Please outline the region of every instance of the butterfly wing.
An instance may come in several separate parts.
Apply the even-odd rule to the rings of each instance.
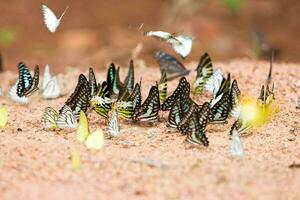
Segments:
[[[89,134],[89,130],[88,121],[86,116],[84,112],[81,109],[80,113],[79,122],[77,130],[77,141],[81,143],[84,143]]]
[[[46,5],[42,5],[42,10],[44,18],[44,22],[46,26],[50,32],[55,32],[60,23],[59,19],[55,16],[55,15]]]
[[[94,96],[96,94],[97,90],[97,83],[93,68],[90,67],[89,70],[89,83],[91,96]]]
[[[128,90],[130,92],[133,90],[134,86],[134,67],[133,60],[130,60],[128,74],[124,82],[124,85]]]
[[[193,38],[189,36],[180,35],[175,37],[174,37],[168,40],[168,42],[172,44],[172,48],[184,59],[189,55],[191,51]]]
[[[20,97],[24,96],[25,92],[29,90],[31,87],[33,83],[33,80],[31,75],[27,67],[24,63],[20,62],[18,66],[19,74],[19,80],[17,86],[17,95]]]
[[[59,97],[60,95],[60,90],[58,82],[56,76],[52,77],[48,83],[45,88],[42,92],[42,94],[43,98],[48,99],[54,99]]]
[[[168,118],[168,126],[173,128],[177,128],[179,124],[182,120],[183,116],[183,113],[181,108],[181,104],[179,100],[176,100],[172,107],[171,107]]]
[[[122,96],[116,101],[115,106],[118,112],[122,118],[127,119],[131,119],[133,115],[133,102],[130,96],[131,96],[127,89],[126,89]]]
[[[95,96],[90,100],[90,104],[93,110],[101,116],[106,118],[108,117],[108,113],[110,109],[111,105],[110,95],[107,83],[105,81],[100,85],[99,83],[98,88],[98,90]]]
[[[6,106],[2,106],[1,108],[0,106],[0,128],[4,128],[7,124],[8,120],[8,110]]]
[[[67,105],[66,105],[62,108],[56,123],[57,123],[57,127],[63,129],[73,129],[77,128],[77,124],[78,125],[76,117],[73,113],[72,109]]]
[[[43,115],[42,120],[43,127],[46,129],[52,129],[57,128],[57,123],[56,123],[59,117],[59,113],[51,107],[46,107],[46,108]]]
[[[158,89],[159,90],[160,102],[164,102],[167,97],[167,77],[166,72],[164,69],[161,74],[161,78],[159,82]]]
[[[21,104],[28,104],[29,102],[29,98],[25,96],[19,97],[17,94],[17,88],[18,82],[15,82],[17,83],[13,86],[11,88],[9,91],[9,97],[14,101]]]
[[[163,103],[161,107],[162,110],[165,111],[170,110],[173,104],[179,96],[181,93],[184,96],[189,96],[190,90],[190,85],[186,79],[185,77],[182,77],[179,82],[179,83],[177,87],[171,96],[168,97]]]
[[[213,68],[211,59],[207,52],[205,54],[201,56],[199,63],[196,69],[197,73],[195,82],[194,83],[194,93],[196,94],[200,94],[202,91],[206,83],[213,74]]]
[[[112,113],[112,115],[109,121],[108,128],[108,132],[111,137],[118,137],[120,134],[120,127],[118,115],[118,112],[115,108]]]
[[[134,113],[133,118],[136,121],[145,121],[149,122],[154,121],[158,119],[158,113],[160,108],[160,104],[158,87],[156,86],[152,86],[149,92],[148,96],[145,101],[139,109]]]
[[[181,76],[185,76],[185,75],[189,74],[190,71],[186,69],[182,63],[180,62],[174,57],[162,51],[157,51],[154,53],[154,57],[157,63],[159,64],[161,72],[164,70],[166,71],[167,75],[167,80],[169,81]]]
[[[132,99],[133,106],[133,110],[134,112],[138,109],[140,108],[142,101],[141,89],[141,85],[140,83],[136,83],[134,88],[130,96],[131,101]]]
[[[144,35],[147,36],[153,36],[158,38],[162,40],[166,40],[165,41],[169,39],[171,39],[169,38],[173,36],[170,34],[170,33],[162,31],[147,31],[149,32],[145,32]]]
[[[300,96],[298,99],[296,108],[299,109],[300,109]]]
[[[42,86],[42,90],[44,91],[45,90],[48,83],[51,79],[50,68],[49,70],[49,65],[48,64],[45,66],[44,75]]]
[[[92,133],[88,136],[86,141],[85,142],[86,147],[89,149],[98,150],[102,148],[104,144],[104,135],[101,129],[99,130],[98,130]]]
[[[230,112],[232,108],[231,100],[231,96],[229,91],[227,91],[227,92],[223,94],[219,101],[215,103],[211,109],[214,116],[212,120],[213,122],[218,123],[222,123],[226,122],[227,119]]]

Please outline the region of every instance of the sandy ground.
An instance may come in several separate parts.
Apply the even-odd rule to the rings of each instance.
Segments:
[[[31,104],[27,106],[16,105],[5,96],[0,98],[0,103],[9,106],[9,123],[6,128],[0,130],[0,199],[106,199],[300,199],[300,169],[292,169],[287,166],[293,163],[300,163],[300,123],[300,111],[295,109],[295,102],[300,93],[295,83],[300,79],[300,67],[295,64],[280,63],[274,65],[274,73],[276,104],[280,110],[268,124],[252,131],[252,135],[242,138],[245,149],[245,156],[240,159],[231,158],[229,151],[231,142],[228,135],[232,120],[226,125],[209,125],[206,132],[210,142],[209,148],[202,147],[196,148],[185,143],[185,138],[178,133],[167,129],[164,122],[157,123],[152,126],[138,126],[122,121],[122,134],[120,138],[111,140],[107,139],[103,148],[99,151],[88,150],[77,142],[75,137],[76,131],[70,133],[60,132],[47,132],[42,129],[41,119],[45,106],[52,106],[58,110],[63,104],[67,97],[51,101],[44,100],[36,93],[31,99]],[[231,72],[234,78],[238,80],[242,93],[257,97],[268,72],[269,63],[246,60],[236,60],[226,63],[215,63],[214,67],[222,68],[226,72]],[[147,95],[151,85],[159,78],[159,70],[155,68],[140,69],[136,66],[136,80],[143,75],[143,96]],[[66,91],[72,91],[75,86],[79,72],[75,70],[59,77]],[[98,128],[106,129],[106,121],[93,113],[88,116],[92,132]],[[76,148],[80,153],[82,163],[80,171],[76,172],[72,171],[71,162],[71,151]],[[7,95],[8,85],[14,82],[16,75],[11,72],[6,72],[0,75],[1,84],[4,88],[5,95]],[[97,71],[97,79],[101,81],[105,78],[106,71]],[[169,83],[169,93],[176,87],[178,79]],[[209,96],[205,95],[194,99],[199,103],[205,101]],[[187,77],[191,82],[195,75],[194,71]],[[194,69],[197,63],[190,63],[189,68]],[[122,77],[128,72],[124,67]],[[168,113],[163,113],[165,120]]]

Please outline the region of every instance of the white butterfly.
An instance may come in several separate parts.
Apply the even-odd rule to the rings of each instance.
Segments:
[[[29,102],[29,98],[24,96],[23,97],[19,97],[17,94],[17,90],[18,80],[15,85],[11,87],[10,91],[9,92],[9,97],[14,101],[21,104],[28,104]]]
[[[240,139],[238,131],[237,131],[235,127],[232,131],[232,142],[230,150],[232,156],[238,157],[242,157],[244,154],[244,150],[243,145]]]
[[[46,25],[50,32],[55,32],[57,28],[60,24],[60,22],[62,18],[66,12],[68,8],[67,6],[65,10],[66,11],[64,11],[60,17],[61,18],[57,18],[53,12],[45,5],[42,5],[42,10],[44,18],[45,25]]]
[[[77,124],[77,120],[70,107],[66,105],[62,108],[62,110],[59,117],[58,118],[56,124],[57,122],[57,127],[63,129],[73,129],[77,128],[78,122]]]
[[[221,85],[223,78],[223,74],[222,70],[218,69],[216,70],[215,70],[213,74],[207,81],[204,87],[206,90],[213,93],[213,98],[215,99],[217,93]]]
[[[173,49],[184,58],[185,58],[190,54],[192,46],[193,37],[189,36],[181,35],[175,36],[167,32],[159,31],[151,31],[143,33],[146,36],[152,36],[157,37],[171,44]]]
[[[111,138],[112,137],[118,137],[120,134],[120,126],[118,116],[118,112],[115,108],[115,110],[113,110],[112,115],[109,121],[108,132]]]
[[[47,65],[46,65],[44,74],[44,78],[42,86],[42,94],[43,98],[48,99],[53,99],[58,98],[61,94],[60,95],[60,90],[58,82],[56,76],[51,77],[49,70],[49,66]]]

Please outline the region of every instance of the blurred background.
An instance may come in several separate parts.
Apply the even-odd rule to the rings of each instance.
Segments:
[[[300,58],[300,22],[298,18],[300,11],[300,4],[298,0],[155,0],[148,1],[134,0],[91,0],[87,1],[63,0],[28,0],[24,1],[16,0],[5,1],[0,0],[0,50],[3,56],[4,67],[16,70],[17,62],[24,61],[30,66],[37,64],[43,65],[47,63],[55,67],[55,71],[60,71],[66,66],[81,66],[85,68],[92,65],[96,68],[102,68],[112,61],[126,65],[132,56],[145,60],[147,64],[153,62],[152,56],[154,49],[163,49],[175,55],[169,45],[152,38],[143,38],[143,31],[160,30],[178,34],[190,35],[195,37],[191,54],[186,61],[198,60],[202,53],[209,52],[214,60],[225,60],[236,58],[268,59],[271,49],[275,49],[276,61],[289,61],[298,62]],[[59,16],[69,5],[69,9],[63,18],[61,24],[55,33],[50,33],[44,24],[41,9],[41,4],[45,4]]]

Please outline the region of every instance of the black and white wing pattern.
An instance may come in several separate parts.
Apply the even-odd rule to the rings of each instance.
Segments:
[[[97,113],[101,116],[106,118],[108,117],[108,113],[111,107],[111,103],[109,89],[107,84],[105,80],[101,85],[99,83],[97,88],[98,90],[95,96],[91,98],[90,103],[91,108]]]
[[[158,115],[160,107],[160,103],[158,87],[156,86],[152,86],[149,92],[148,96],[142,105],[138,110],[134,112],[133,119],[135,121],[147,122],[151,122],[156,120],[160,117]]]
[[[90,88],[89,83],[85,76],[82,74],[80,74],[77,85],[74,92],[68,99],[65,104],[66,105],[68,105],[71,109],[76,117],[79,117],[80,110],[81,110],[86,113],[91,98],[90,93]]]
[[[44,128],[47,129],[52,129],[57,128],[57,121],[59,117],[59,113],[51,107],[46,107],[45,111],[42,118],[42,123]]]
[[[136,83],[134,88],[130,96],[131,101],[132,99],[133,106],[133,110],[134,112],[141,107],[142,100],[141,89],[141,83]]]
[[[96,79],[93,68],[91,66],[89,69],[89,80],[90,92],[92,97],[96,95],[96,93],[98,90],[98,88],[96,87],[98,87]]]
[[[182,111],[181,104],[179,99],[177,99],[171,108],[170,113],[169,111],[168,121],[168,125],[166,126],[174,128],[178,128],[178,126],[182,120],[182,119],[184,115]]]
[[[231,89],[230,93],[231,91],[230,97],[231,95],[231,100],[232,108],[235,108],[239,103],[239,98],[241,93],[239,89],[238,84],[236,80],[234,80],[231,85],[231,87],[230,91]]]
[[[231,77],[230,72],[227,76],[227,78],[226,80],[223,76],[223,79],[219,88],[217,92],[215,93],[214,91],[214,97],[212,98],[216,99],[219,96],[225,93],[230,90],[231,82]]]
[[[167,77],[166,72],[164,69],[161,73],[161,78],[159,82],[158,87],[160,99],[161,104],[163,102],[164,102],[167,97]]]
[[[209,105],[212,106],[211,109],[213,116],[212,122],[217,123],[225,123],[232,108],[231,98],[230,91],[227,91],[227,92],[223,94],[221,98],[213,105]]]
[[[172,106],[176,100],[179,96],[179,95],[188,96],[189,96],[190,92],[190,85],[188,81],[187,81],[185,77],[182,77],[179,82],[178,86],[177,87],[171,96],[168,97],[163,103],[161,107],[162,111],[166,111],[171,109]]]
[[[130,60],[128,73],[126,79],[125,77],[124,85],[128,90],[129,92],[133,92],[132,91],[134,87],[134,65],[133,60]]]
[[[119,97],[115,103],[114,107],[115,106],[118,112],[123,119],[128,119],[126,120],[132,119],[133,115],[133,102],[131,98],[131,94],[129,93],[128,89],[125,89],[125,90],[122,95],[123,96],[119,96]]]
[[[213,67],[211,59],[207,52],[205,54],[201,56],[199,63],[196,69],[197,73],[195,82],[194,83],[194,93],[197,95],[201,94],[202,90],[203,90],[206,83],[213,74]]]
[[[34,76],[32,77],[27,67],[24,63],[20,62],[18,66],[19,72],[19,80],[17,86],[17,95],[20,97],[26,96],[26,97],[31,95],[32,94],[37,90],[38,90],[39,78],[39,66],[36,66],[34,72]]]
[[[190,71],[185,68],[183,64],[179,62],[176,58],[162,51],[157,51],[154,53],[154,57],[157,63],[159,64],[160,68],[161,71],[165,70],[167,73],[167,80],[169,81],[181,76],[185,76],[185,75],[189,74]]]
[[[77,124],[78,125],[76,116],[74,115],[72,109],[67,105],[65,105],[61,110],[58,118],[56,123],[58,128],[65,129],[73,129],[77,128]]]

